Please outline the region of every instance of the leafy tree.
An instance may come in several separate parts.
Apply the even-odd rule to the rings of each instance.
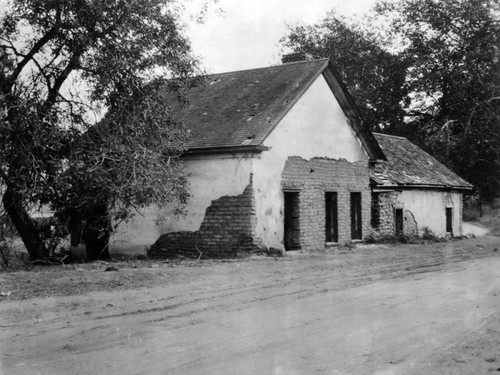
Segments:
[[[500,96],[499,5],[497,0],[400,0],[380,2],[371,16],[355,24],[332,13],[321,23],[310,28],[300,27],[291,29],[283,44],[295,51],[311,52],[318,57],[329,56],[344,74],[348,86],[374,128],[380,127],[382,131],[406,136],[427,150],[477,187],[484,200],[492,199],[500,193]],[[370,112],[390,115],[386,117],[370,116]]]
[[[489,200],[497,196],[500,190],[500,31],[500,10],[498,0],[448,0],[444,1],[422,0],[394,2],[382,2],[376,9],[379,14],[392,16],[391,35],[400,38],[406,47],[402,53],[406,60],[411,62],[406,81],[414,100],[407,102],[405,109],[409,119],[398,131],[408,134],[461,175],[477,186],[483,199]]]
[[[289,34],[281,40],[283,47],[294,52],[301,52],[314,58],[320,58],[329,57],[339,72],[363,114],[364,119],[373,130],[387,129],[403,121],[404,112],[399,103],[406,97],[407,91],[405,84],[406,70],[406,64],[402,59],[379,46],[379,36],[375,30],[370,30],[362,24],[358,24],[332,11],[320,22],[312,26],[299,26],[289,27]]]
[[[185,148],[187,133],[182,124],[173,119],[160,94],[166,90],[174,92],[181,98],[185,89],[197,82],[191,78],[197,71],[197,63],[191,56],[189,43],[179,31],[179,9],[174,1],[162,0],[14,0],[0,23],[0,178],[4,187],[3,202],[6,210],[23,241],[32,259],[47,257],[47,250],[29,215],[29,210],[36,204],[47,204],[60,213],[64,220],[75,223],[82,219],[87,222],[87,233],[97,244],[90,252],[91,258],[107,257],[106,238],[109,234],[109,207],[122,218],[128,215],[131,209],[143,207],[153,203],[161,204],[186,195],[186,179],[179,156]],[[109,111],[99,125],[94,127],[99,112]]]

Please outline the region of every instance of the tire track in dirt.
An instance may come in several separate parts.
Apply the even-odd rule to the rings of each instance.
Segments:
[[[0,307],[4,319],[9,329],[4,339],[0,339],[3,361],[11,368],[24,357],[15,352],[30,353],[30,361],[49,366],[50,361],[65,367],[64,362],[72,358],[96,355],[100,352],[108,352],[109,348],[118,347],[129,353],[132,348],[139,348],[142,341],[152,343],[158,340],[158,330],[169,333],[185,331],[186,327],[206,326],[206,315],[234,316],[238,312],[254,311],[258,316],[261,306],[273,306],[276,310],[281,304],[296,301],[315,299],[332,292],[343,291],[390,279],[408,279],[425,273],[448,272],[460,272],[473,260],[493,255],[490,248],[475,252],[463,249],[452,249],[445,247],[438,251],[428,250],[416,253],[417,247],[396,252],[385,249],[374,251],[369,247],[358,249],[354,252],[292,257],[283,259],[258,262],[232,262],[216,264],[211,275],[203,279],[193,278],[183,284],[167,285],[163,288],[158,287],[103,293],[94,293],[89,296],[73,296],[57,298],[52,302],[34,300],[20,301],[20,311],[11,304],[12,312],[4,314],[9,308]],[[205,355],[191,361],[183,355],[177,359],[179,369],[207,359]],[[178,343],[173,342],[162,348],[174,352],[179,348]],[[210,341],[198,345],[199,351],[210,350]],[[284,345],[285,340],[269,341],[265,346]],[[228,277],[220,278],[215,274],[222,270],[228,272]],[[221,329],[228,329],[224,322],[212,322]],[[263,346],[258,346],[247,353],[261,353]],[[293,330],[301,326],[301,322],[287,328]],[[403,299],[398,304],[408,303]]]

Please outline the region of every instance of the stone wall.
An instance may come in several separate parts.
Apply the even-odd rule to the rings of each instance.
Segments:
[[[213,201],[206,210],[204,219],[199,230],[194,232],[185,231],[163,234],[151,247],[147,254],[152,257],[173,257],[179,255],[190,257],[215,257],[227,257],[236,256],[240,253],[247,253],[261,249],[261,245],[255,234],[256,217],[253,184],[251,175],[250,182],[241,195],[233,196],[224,196]]]
[[[453,235],[461,235],[462,231],[462,214],[463,210],[462,195],[460,192],[445,190],[417,189],[406,189],[408,190],[373,192],[372,197],[372,226],[380,235],[394,235],[396,227],[395,222],[395,209],[403,209],[403,233],[410,236],[417,235],[421,235],[424,228],[428,228],[438,236],[443,238],[446,234],[446,218],[445,213],[446,207],[452,208]]]
[[[299,191],[300,233],[300,244],[302,249],[312,250],[325,248],[326,237],[325,232],[325,192],[337,192],[338,216],[338,231],[339,243],[351,242],[351,212],[350,202],[351,192],[360,192],[362,205],[362,237],[369,234],[371,217],[371,194],[369,184],[369,170],[367,162],[360,162],[352,163],[342,159],[314,158],[307,160],[296,156],[288,157],[282,176],[282,190]]]
[[[390,191],[388,192],[374,192],[372,195],[372,228],[382,235],[395,235],[395,216],[394,212],[397,200],[397,192]]]

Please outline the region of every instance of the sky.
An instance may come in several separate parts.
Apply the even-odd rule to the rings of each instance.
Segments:
[[[218,0],[216,4],[210,3],[203,23],[189,22],[186,32],[191,41],[194,54],[200,57],[204,67],[208,73],[216,73],[262,67],[276,64],[281,61],[279,41],[286,33],[286,24],[313,24],[323,19],[329,10],[334,9],[342,14],[353,17],[366,11],[373,6],[375,0]],[[187,7],[187,12],[191,14],[199,10],[204,0],[192,0]]]

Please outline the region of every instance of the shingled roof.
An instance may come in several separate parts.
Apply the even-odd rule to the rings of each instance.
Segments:
[[[322,73],[352,126],[366,149],[372,160],[385,158],[373,136],[364,124],[357,108],[337,73],[327,59],[304,61],[263,68],[210,75],[207,78],[206,83],[189,91],[187,105],[182,107],[171,100],[173,110],[191,131],[191,141],[188,145],[190,152],[222,152],[229,150],[262,150],[264,141],[286,114]]]
[[[386,156],[387,160],[376,164],[373,179],[377,186],[382,187],[404,186],[409,187],[430,187],[441,188],[472,189],[472,185],[457,175],[430,155],[412,143],[407,138],[377,133],[373,133],[383,151]]]

